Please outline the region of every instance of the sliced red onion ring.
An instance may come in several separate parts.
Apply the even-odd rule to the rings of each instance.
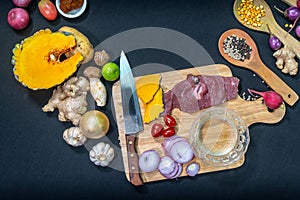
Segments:
[[[169,174],[162,174],[163,176],[169,179],[171,179],[175,178],[175,177],[178,172],[179,168],[179,164],[177,163],[175,163],[175,166],[173,171]]]
[[[186,171],[186,173],[190,176],[196,176],[200,170],[200,165],[198,163],[194,162],[192,163],[191,163],[187,166]]]
[[[177,162],[183,164],[184,164],[192,160],[194,156],[192,149],[189,143],[185,140],[186,141],[181,141],[174,143],[170,149],[169,155]]]
[[[154,150],[147,150],[140,155],[139,160],[139,165],[140,169],[144,172],[150,172],[154,171],[158,168],[160,161],[160,157],[158,153]]]
[[[177,162],[178,166],[178,169],[177,174],[172,178],[176,178],[180,176],[182,172],[183,169],[182,164],[178,163]]]
[[[163,176],[168,175],[170,175],[175,169],[176,171],[176,165],[177,165],[175,161],[170,157],[169,156],[165,156],[163,157],[162,157],[160,162],[158,168],[160,172]]]
[[[189,162],[194,156],[194,154],[190,145],[186,139],[177,135],[175,135],[171,137],[164,140],[163,145],[164,148],[168,155],[172,157],[176,162],[183,164]]]
[[[177,136],[179,135],[175,135],[170,137],[165,139],[162,145],[167,153],[169,154],[170,150],[174,143],[181,141],[185,141],[185,139],[181,137]]]

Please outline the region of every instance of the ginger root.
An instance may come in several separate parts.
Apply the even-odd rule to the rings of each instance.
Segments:
[[[285,45],[284,47],[276,51],[273,55],[277,60],[276,63],[276,65],[283,73],[292,75],[296,75],[298,71],[298,64],[294,58],[295,58],[295,53]]]
[[[62,85],[59,85],[53,92],[53,93],[47,104],[41,109],[45,112],[53,112],[57,108],[59,112],[58,119],[63,122],[67,121],[71,121],[74,125],[78,125],[82,115],[87,111],[87,105],[86,96],[88,91],[90,87],[89,82],[85,77],[79,76],[81,77],[72,77]]]

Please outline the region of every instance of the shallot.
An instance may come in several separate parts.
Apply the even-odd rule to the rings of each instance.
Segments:
[[[281,47],[281,42],[276,36],[272,35],[271,35],[269,39],[269,45],[271,49],[276,51],[277,50]]]
[[[300,17],[300,9],[297,5],[297,8],[296,6],[292,6],[287,9],[284,11],[283,11],[279,9],[275,6],[275,9],[280,12],[283,13],[286,18],[291,21],[294,21],[293,24],[289,30],[288,33],[290,33],[290,32],[295,26]]]
[[[275,6],[274,7],[275,9],[281,13],[288,19],[292,21],[296,20],[300,15],[300,11],[298,7],[294,6],[289,7],[289,8],[284,11],[281,10]]]
[[[13,4],[19,7],[27,7],[31,2],[31,0],[12,0]]]
[[[57,10],[54,4],[55,3],[51,3],[53,2],[49,0],[40,0],[38,3],[38,8],[41,14],[44,17],[48,20],[52,20],[51,21],[56,19],[57,17]]]
[[[9,24],[12,28],[17,30],[21,30],[27,27],[29,23],[29,15],[27,11],[25,9],[21,8],[14,8],[9,11],[7,18]]]
[[[139,165],[140,169],[144,172],[150,172],[154,171],[158,168],[160,161],[160,157],[156,150],[147,150],[140,155],[139,160]]]
[[[249,89],[248,88],[249,93],[253,96],[256,96],[253,94],[256,94],[262,96],[264,100],[265,105],[269,108],[273,110],[279,108],[283,102],[283,100],[282,96],[274,91],[271,91],[261,92]]]

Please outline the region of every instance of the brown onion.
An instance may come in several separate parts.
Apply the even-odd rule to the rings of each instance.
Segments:
[[[108,117],[102,112],[97,110],[90,110],[83,115],[80,121],[80,125],[79,126],[84,136],[88,137],[86,138],[97,139],[103,137],[108,131],[110,125]]]

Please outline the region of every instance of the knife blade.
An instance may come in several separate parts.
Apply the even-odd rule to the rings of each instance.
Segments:
[[[136,87],[131,68],[124,51],[122,51],[120,58],[120,79],[122,102],[123,116],[127,150],[128,165],[129,173],[129,178],[131,183],[136,186],[144,184],[139,172],[138,159],[138,155],[136,149],[136,144],[137,134],[144,129],[143,124],[139,103],[136,91]]]

